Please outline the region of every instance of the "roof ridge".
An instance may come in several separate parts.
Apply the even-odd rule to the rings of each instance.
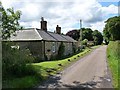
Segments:
[[[36,28],[34,29],[36,33],[37,33],[40,38],[42,38],[43,41],[43,39],[38,32]]]
[[[26,30],[37,29],[35,28],[25,28],[23,29],[20,30]]]

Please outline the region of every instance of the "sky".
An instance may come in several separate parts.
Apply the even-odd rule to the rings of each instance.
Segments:
[[[22,13],[20,21],[20,25],[26,28],[40,28],[40,25],[41,17],[44,17],[44,21],[45,19],[47,22],[47,27],[48,31],[50,31],[54,32],[56,28],[56,27],[58,24],[61,28],[61,32],[65,34],[66,33],[71,30],[80,28],[80,18],[82,21],[82,27],[85,28],[90,28],[94,30],[98,29],[101,33],[103,31],[105,24],[104,22],[109,18],[114,16],[118,16],[118,1],[120,0],[19,0],[1,0],[2,2],[2,4],[5,9],[13,7],[16,10],[20,10]]]

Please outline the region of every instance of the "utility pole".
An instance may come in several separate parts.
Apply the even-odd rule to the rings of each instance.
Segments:
[[[79,34],[80,36],[78,44],[79,43],[78,45],[82,45],[82,20],[80,18],[80,30]]]
[[[82,20],[80,18],[80,41],[82,41]]]

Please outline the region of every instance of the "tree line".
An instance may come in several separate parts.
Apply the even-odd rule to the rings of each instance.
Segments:
[[[113,17],[108,18],[105,22],[106,23],[104,29],[103,28],[103,33],[99,32],[98,30],[94,30],[94,32],[92,29],[88,28],[81,28],[82,32],[82,40],[87,39],[89,41],[94,41],[95,44],[98,45],[102,43],[104,39],[105,44],[108,44],[110,40],[111,41],[120,40],[120,16],[115,16]],[[78,41],[80,37],[80,29],[77,30],[77,29],[73,30],[72,30],[66,33],[66,35],[67,35]]]
[[[93,41],[95,45],[100,45],[103,41],[103,37],[102,33],[97,30],[95,30],[93,31],[92,29],[88,28],[82,28],[80,29],[76,30],[78,29],[74,30],[72,30],[66,33],[66,35],[67,35],[78,41],[80,37],[80,30],[82,30],[82,40],[88,39],[86,40],[91,41]]]

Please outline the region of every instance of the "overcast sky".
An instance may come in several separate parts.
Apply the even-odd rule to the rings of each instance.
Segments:
[[[30,27],[36,28],[40,28],[40,23],[41,17],[45,17],[44,18],[48,23],[48,31],[52,31],[52,33],[55,29],[57,24],[58,25],[61,26],[62,30],[62,33],[65,33],[69,31],[69,30],[76,29],[80,28],[79,23],[80,18],[82,21],[82,27],[88,28],[88,27],[94,30],[96,29],[102,32],[103,29],[105,24],[104,21],[108,19],[110,17],[117,16],[118,14],[118,0],[19,0],[1,0],[2,2],[2,4],[5,9],[8,8],[12,7],[16,10],[20,10],[22,11],[22,15],[20,21],[20,25],[25,27],[26,28],[32,28]]]

